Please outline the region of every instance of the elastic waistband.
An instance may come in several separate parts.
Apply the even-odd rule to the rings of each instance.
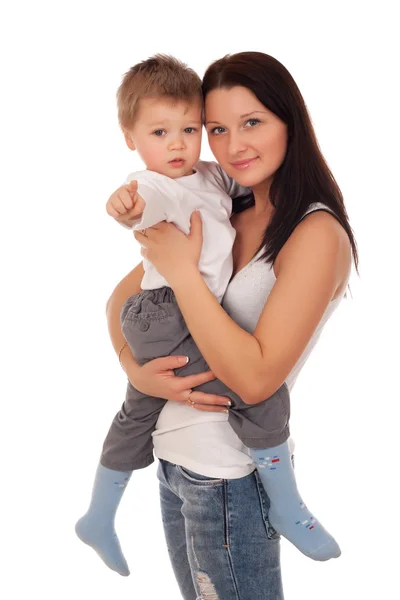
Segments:
[[[170,287],[165,286],[160,288],[149,290],[144,290],[138,294],[142,299],[148,299],[152,301],[157,304],[162,303],[175,302],[176,304],[176,299],[175,294]]]
[[[144,290],[129,297],[122,308],[121,315],[121,321],[127,320],[135,321],[144,319],[149,320],[159,320],[167,317],[176,315],[177,312],[180,312],[173,290],[169,287],[164,286],[153,290]]]

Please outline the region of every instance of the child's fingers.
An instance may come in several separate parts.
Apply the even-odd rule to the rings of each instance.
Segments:
[[[136,194],[138,188],[138,184],[137,180],[132,180],[127,186],[127,188],[129,192],[133,199]]]
[[[122,217],[124,222],[131,220],[137,220],[138,218],[137,212],[136,212],[135,208],[133,208],[125,213],[123,216],[119,216],[122,220]]]
[[[108,214],[113,217],[116,218],[126,213],[128,209],[125,206],[124,202],[121,198],[119,192],[115,192],[110,198],[107,203],[106,208]],[[126,191],[126,194],[129,198],[129,195]]]
[[[120,216],[116,209],[114,207],[109,201],[106,206],[106,210],[108,215],[114,218],[116,218]]]
[[[108,214],[113,217],[116,218],[126,213],[132,205],[132,202],[129,194],[127,190],[120,189],[111,196],[108,201],[106,205],[106,209]],[[127,203],[127,207],[125,206]]]
[[[134,204],[134,200],[131,195],[128,189],[122,188],[118,194],[118,198],[119,202],[118,206],[116,207],[120,214],[123,214],[133,208]]]

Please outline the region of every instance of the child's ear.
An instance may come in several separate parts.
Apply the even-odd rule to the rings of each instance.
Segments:
[[[125,130],[124,131],[124,137],[127,145],[130,150],[134,151],[136,148],[133,142],[132,138],[131,133]]]

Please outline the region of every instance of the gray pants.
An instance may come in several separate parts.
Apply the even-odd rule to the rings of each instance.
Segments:
[[[176,375],[186,376],[210,370],[190,334],[171,288],[163,287],[155,290],[146,290],[129,298],[121,309],[121,323],[123,333],[137,361],[141,365],[155,358],[171,355],[183,355],[189,357],[189,364],[175,370]],[[159,415],[166,402],[164,399],[150,397],[138,391],[128,382],[125,401],[121,409],[114,418],[104,443],[101,458],[102,465],[113,470],[125,471],[143,468],[154,462],[152,436]],[[243,443],[250,448],[270,448],[285,442],[289,437],[290,396],[286,383],[267,400],[255,405],[245,404],[240,397],[219,380],[213,380],[195,388],[195,390],[226,396],[231,400],[232,406],[229,410],[229,423]]]

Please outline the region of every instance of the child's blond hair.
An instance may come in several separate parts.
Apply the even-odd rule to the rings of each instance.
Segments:
[[[140,100],[147,97],[169,98],[173,100],[192,102],[196,100],[202,103],[202,83],[198,74],[182,62],[172,56],[157,54],[134,66],[125,74],[117,92],[118,121],[123,130],[129,130],[133,125],[138,112]]]

